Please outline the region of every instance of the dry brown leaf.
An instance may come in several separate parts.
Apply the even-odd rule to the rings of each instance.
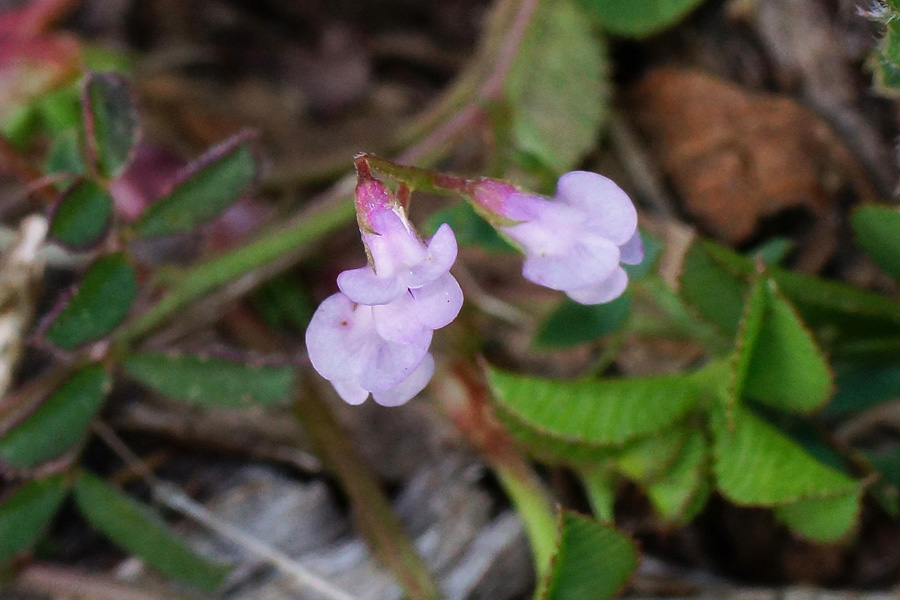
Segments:
[[[630,107],[637,124],[651,143],[651,150],[662,166],[682,200],[685,211],[697,220],[699,225],[721,241],[732,244],[745,242],[758,232],[761,221],[790,209],[805,208],[815,219],[814,236],[817,245],[834,241],[833,208],[835,195],[851,185],[858,198],[872,199],[875,195],[861,168],[826,123],[809,110],[789,98],[749,91],[731,83],[697,71],[671,68],[661,68],[652,72],[633,88],[630,95]],[[822,236],[819,231],[828,231],[831,235]]]

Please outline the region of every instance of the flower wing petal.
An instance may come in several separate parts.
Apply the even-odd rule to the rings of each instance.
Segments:
[[[619,258],[619,249],[615,244],[599,236],[588,236],[572,245],[566,254],[554,256],[526,256],[523,266],[523,276],[530,281],[552,289],[565,290],[586,287],[606,279],[618,266]]]
[[[637,265],[644,261],[644,249],[642,239],[639,231],[635,231],[634,235],[624,244],[620,246],[620,259],[622,263],[632,265]]]
[[[433,374],[435,365],[434,360],[431,354],[426,354],[415,370],[405,379],[397,385],[390,389],[373,393],[374,400],[379,404],[388,407],[401,406],[421,392],[430,380]]]
[[[419,321],[426,326],[432,329],[440,329],[453,321],[460,311],[463,301],[463,293],[458,283],[451,273],[447,272],[443,276],[426,286],[411,291],[412,296],[415,300],[414,309]]]
[[[370,319],[353,308],[353,302],[342,293],[336,293],[322,302],[314,314],[306,331],[306,347],[311,362],[316,371],[329,380],[347,379],[350,374],[356,374],[361,368],[366,356],[366,346],[374,332]],[[364,310],[369,307],[357,307]]]
[[[617,245],[624,245],[636,231],[637,223],[637,212],[632,202],[625,192],[611,180],[599,174],[582,171],[574,171],[566,174],[559,178],[556,196],[558,200],[570,205],[583,208],[589,215],[592,226],[601,234]]]
[[[362,387],[373,392],[380,392],[395,387],[412,374],[427,353],[433,334],[432,329],[422,328],[417,338],[406,344],[399,344],[378,338],[368,359],[363,365],[359,377],[359,382]]]
[[[571,299],[579,303],[587,305],[598,304],[609,302],[617,298],[625,291],[628,281],[627,273],[621,268],[617,268],[607,279],[591,286],[567,290],[566,293]]]

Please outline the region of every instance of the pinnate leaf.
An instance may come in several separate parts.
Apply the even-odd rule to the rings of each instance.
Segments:
[[[72,297],[53,321],[47,330],[46,337],[60,348],[71,349],[104,336],[121,323],[129,312],[137,294],[137,284],[135,272],[123,253],[114,253],[101,258],[92,264]]]
[[[535,452],[573,460],[590,460],[591,456],[609,457],[610,451],[638,438],[670,428],[695,406],[703,393],[703,388],[695,377],[679,375],[628,379],[559,381],[516,375],[491,368],[488,374],[499,416],[516,436],[524,441]]]
[[[257,177],[259,168],[258,161],[250,147],[250,134],[241,133],[213,148],[183,171],[169,192],[151,206],[134,225],[137,235],[148,237],[165,236],[188,231],[199,225],[212,220],[247,193]]]
[[[255,404],[273,404],[287,401],[294,390],[295,382],[295,367],[256,366],[239,362],[193,355],[180,355],[152,352],[143,352],[130,355],[122,364],[130,376],[143,384],[168,397],[202,405],[240,407]]]
[[[0,503],[0,564],[16,554],[31,547],[54,515],[67,495],[68,489],[62,476],[56,476],[44,479],[32,481],[19,488]]]
[[[881,268],[895,279],[900,281],[900,212],[894,207],[871,205],[866,205],[855,210],[851,218],[851,222],[858,243]]]
[[[147,507],[123,494],[93,474],[84,473],[75,486],[75,498],[79,509],[91,525],[121,548],[141,558],[165,575],[182,580],[204,590],[212,591],[219,587],[228,571],[226,567],[211,562],[197,555],[174,536],[166,524]]]
[[[704,0],[582,0],[583,5],[600,26],[611,33],[638,38],[644,37],[661,31],[674,25],[701,4]]]
[[[900,336],[900,304],[890,299],[868,291],[838,282],[825,280],[777,267],[770,267],[769,274],[780,290],[796,307],[805,322],[823,333],[823,339],[827,339],[832,353],[839,354],[853,342],[876,340]],[[699,245],[707,257],[713,261],[721,274],[731,274],[739,282],[743,278],[752,276],[756,269],[753,261],[723,246],[707,241],[699,241],[694,244]],[[724,287],[718,286],[714,283],[706,287],[707,293],[725,292],[734,295]],[[682,283],[686,280],[683,274]]]
[[[542,600],[601,600],[612,597],[622,588],[637,565],[638,553],[633,541],[612,527],[569,512],[562,512],[560,522],[559,541],[550,572],[542,583],[538,596]]]
[[[112,72],[98,74],[92,74],[87,77],[83,94],[84,119],[86,132],[86,149],[88,153],[88,164],[92,165],[97,173],[105,178],[115,178],[125,169],[132,158],[139,136],[139,120],[137,108],[130,85],[122,76]]]
[[[540,4],[525,36],[506,82],[507,99],[512,107],[512,132],[516,148],[527,156],[538,161],[556,175],[571,169],[595,143],[598,130],[607,116],[609,97],[605,46],[591,31],[590,23],[581,7],[571,0],[551,0]]]
[[[50,223],[49,233],[62,243],[75,248],[87,247],[99,242],[108,229],[113,209],[113,201],[109,194],[94,182],[82,181],[73,186],[63,195]]]
[[[841,496],[853,493],[859,486],[853,479],[815,460],[803,449],[773,426],[762,420],[745,407],[737,405],[734,409],[733,429],[721,411],[712,412],[711,424],[714,440],[714,471],[720,491],[735,504],[770,506],[791,504],[803,500]]]
[[[730,271],[714,259],[707,250],[707,245],[701,242],[693,243],[685,256],[680,282],[681,295],[706,319],[728,335],[736,335],[741,318],[747,286],[746,279]]]
[[[79,371],[50,396],[28,417],[0,438],[0,463],[18,469],[30,468],[61,455],[81,439],[93,418],[100,409],[110,384],[109,377],[101,365],[93,365]]]

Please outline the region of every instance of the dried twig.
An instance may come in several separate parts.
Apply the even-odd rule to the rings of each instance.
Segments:
[[[296,562],[280,551],[269,546],[257,538],[220,518],[190,498],[176,486],[160,479],[131,451],[109,426],[101,422],[95,422],[93,429],[116,454],[136,473],[140,476],[151,489],[153,496],[158,502],[204,526],[211,531],[237,545],[289,576],[302,590],[311,591],[331,600],[354,600],[354,597],[348,594]]]

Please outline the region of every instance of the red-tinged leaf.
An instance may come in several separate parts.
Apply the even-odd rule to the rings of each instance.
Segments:
[[[139,118],[136,100],[130,85],[123,77],[115,73],[91,74],[85,81],[82,97],[86,140],[87,163],[102,177],[111,179],[120,175],[133,158],[139,137]]]
[[[167,194],[151,206],[135,224],[135,232],[142,237],[160,237],[188,231],[217,217],[248,192],[256,181],[259,170],[258,160],[250,146],[252,132],[244,132],[233,137],[212,149],[199,159],[186,167],[179,175]]]

